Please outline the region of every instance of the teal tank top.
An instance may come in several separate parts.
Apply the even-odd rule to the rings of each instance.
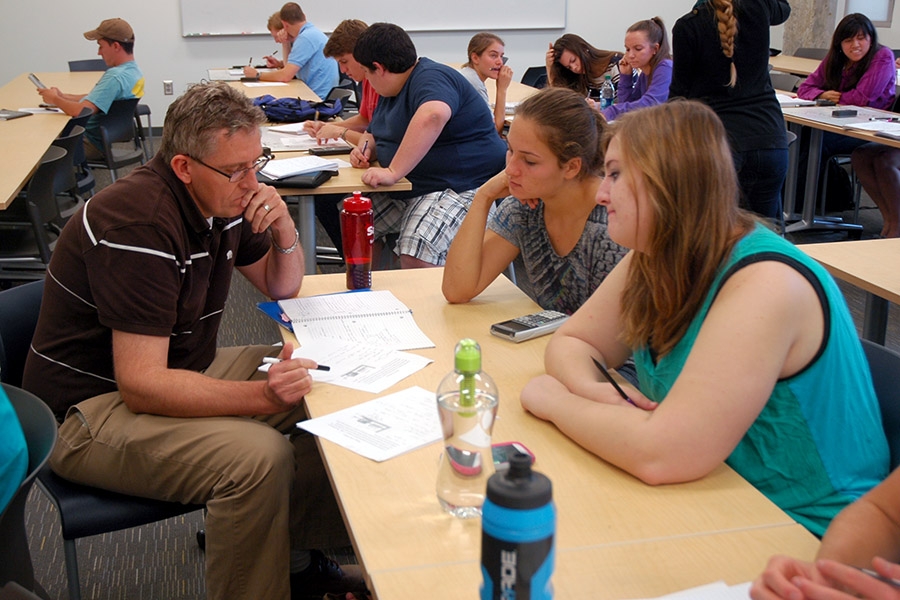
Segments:
[[[736,244],[732,254],[720,270],[702,306],[682,338],[670,353],[655,363],[648,348],[641,348],[634,353],[641,391],[653,400],[663,401],[683,368],[705,318],[718,292],[729,276],[744,266],[756,262],[774,260],[785,263],[800,272],[817,291],[826,317],[824,340],[819,352],[805,369],[791,377],[778,381],[765,407],[725,462],[793,518],[815,534],[821,536],[835,514],[887,477],[889,453],[868,365],[852,319],[841,292],[827,271],[795,246],[758,224],[755,229]],[[713,371],[718,367],[711,363],[708,368]]]

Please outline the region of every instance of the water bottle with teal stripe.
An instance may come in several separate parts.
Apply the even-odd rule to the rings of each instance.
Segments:
[[[551,581],[555,551],[555,509],[552,499],[552,484],[545,475],[532,471],[530,457],[518,453],[511,458],[509,470],[495,473],[488,481],[487,494],[482,513],[482,548],[481,559],[483,582],[480,592],[480,600],[549,600],[553,597]]]

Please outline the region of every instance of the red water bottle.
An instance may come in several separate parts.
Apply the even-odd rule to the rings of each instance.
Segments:
[[[352,196],[344,199],[340,217],[343,250],[346,267],[346,282],[347,288],[352,290],[370,288],[372,283],[371,273],[372,253],[374,238],[373,212],[370,198],[361,197],[361,192],[355,191]]]

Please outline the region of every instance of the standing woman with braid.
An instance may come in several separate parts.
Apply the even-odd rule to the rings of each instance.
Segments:
[[[768,72],[770,27],[784,23],[790,14],[788,0],[699,0],[692,11],[678,20],[673,29],[673,74],[669,98],[681,97],[697,99],[709,105],[722,120],[728,135],[741,193],[741,206],[765,217],[777,219],[782,209],[782,189],[787,171],[788,155],[784,121]]]

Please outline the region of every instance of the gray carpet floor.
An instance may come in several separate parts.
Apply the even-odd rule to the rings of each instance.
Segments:
[[[164,599],[175,598],[197,600],[205,597],[203,554],[196,542],[196,532],[203,528],[202,512],[197,512],[146,526],[79,540],[77,544],[82,597],[86,600],[125,599]],[[64,600],[68,597],[62,541],[56,511],[36,486],[29,496],[26,520],[36,577],[45,590],[48,598]],[[264,297],[241,277],[235,277],[218,340],[220,346],[280,342],[278,327],[254,307]],[[864,197],[859,221],[864,225],[864,237],[875,237],[881,228],[881,216],[868,199]],[[860,332],[865,303],[864,294],[853,286],[840,283]],[[900,351],[900,327],[896,307],[891,307],[886,345]],[[791,238],[797,243],[846,240],[846,234],[809,232]],[[324,550],[340,563],[356,563],[351,547]],[[108,175],[101,171],[95,175],[101,187],[109,183]],[[324,271],[339,271],[341,266],[323,266]],[[328,235],[319,227],[320,244]]]

